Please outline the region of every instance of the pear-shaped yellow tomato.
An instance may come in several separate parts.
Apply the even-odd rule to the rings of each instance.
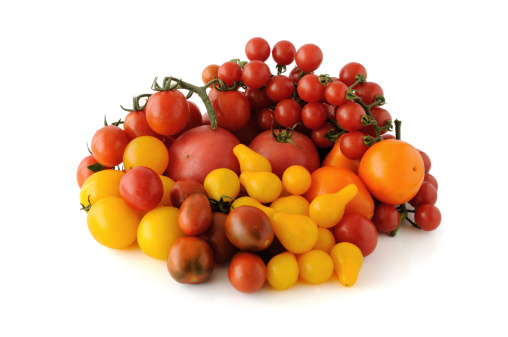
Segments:
[[[318,226],[310,217],[298,214],[294,214],[276,213],[271,219],[271,223],[274,231],[281,244],[289,251],[299,255],[312,249],[318,240]]]
[[[110,196],[114,196],[121,197],[120,192],[120,181],[125,173],[117,170],[108,169],[97,172],[88,177],[83,184],[80,191],[80,203],[84,206],[93,205],[102,198]]]
[[[309,202],[303,197],[299,195],[288,195],[290,196],[280,197],[273,201],[270,205],[271,208],[280,213],[295,214],[299,214],[309,216]]]
[[[300,277],[305,281],[314,284],[319,284],[325,282],[330,279],[333,273],[334,269],[334,265],[332,260],[330,256],[325,252],[321,250],[311,250],[297,257],[297,261],[298,261]]]
[[[230,201],[238,196],[240,189],[240,181],[238,175],[233,171],[227,168],[220,168],[210,171],[206,176],[203,185],[209,197],[213,199],[219,201],[222,197],[224,201],[225,200]]]
[[[347,242],[340,242],[331,249],[330,253],[334,266],[334,270],[341,284],[348,287],[353,286],[356,282],[363,263],[363,256],[361,250],[354,244]]]
[[[266,268],[267,270],[267,280],[270,285],[275,289],[279,290],[283,290],[291,288],[298,281],[299,273],[299,268],[297,260],[295,254],[287,251],[274,256],[268,263]]]
[[[240,174],[240,183],[244,186],[246,190],[248,195],[262,203],[269,203],[273,201],[279,197],[282,191],[282,183],[278,176],[271,172],[253,172],[247,171]]]
[[[319,227],[318,230],[318,239],[313,249],[316,249],[321,250],[329,254],[331,250],[336,243],[335,237],[333,233],[330,229]]]
[[[237,158],[239,162],[240,166],[240,171],[243,172],[249,171],[256,172],[261,171],[272,172],[271,165],[267,158],[256,152],[251,149],[243,144],[237,144],[233,149],[233,153]]]
[[[285,170],[282,177],[282,182],[285,190],[294,195],[301,195],[307,192],[311,185],[312,181],[311,175],[309,171],[304,166],[298,165],[292,165]]]
[[[309,216],[321,227],[326,228],[330,228],[338,224],[343,217],[346,205],[355,197],[358,192],[358,187],[354,184],[349,184],[338,192],[322,194],[313,199],[309,207]]]
[[[243,197],[237,198],[232,204],[232,208],[234,209],[239,207],[243,205],[247,205],[256,207],[260,209],[270,218],[277,212],[272,208],[264,205],[252,197],[245,196]]]
[[[168,165],[169,159],[168,149],[161,140],[151,136],[140,136],[130,141],[125,150],[123,156],[123,164],[126,171],[128,171],[132,168],[138,166],[145,166],[150,168],[160,175],[164,173]]]

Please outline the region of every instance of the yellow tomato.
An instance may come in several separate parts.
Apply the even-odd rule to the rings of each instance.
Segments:
[[[270,206],[272,208],[277,212],[289,214],[299,214],[309,216],[309,202],[303,197],[299,195],[290,195],[285,197],[280,197],[273,201]]]
[[[341,284],[348,287],[354,285],[356,282],[363,263],[363,256],[361,250],[354,244],[347,242],[340,242],[331,249],[330,255],[334,264],[334,270]]]
[[[285,249],[296,254],[302,254],[312,249],[316,243],[318,238],[318,226],[310,217],[298,214],[294,214],[276,213],[270,220],[273,229],[275,234]]]
[[[245,196],[235,199],[235,200],[232,204],[232,208],[237,208],[243,205],[247,205],[256,207],[260,209],[270,218],[277,212],[272,208],[264,205],[252,197]]]
[[[139,246],[144,253],[153,258],[161,260],[167,260],[168,254],[172,244],[179,238],[185,236],[178,224],[178,215],[179,211],[177,208],[168,206],[161,206],[149,211],[141,220],[137,232],[137,238]]]
[[[331,250],[336,243],[334,235],[330,229],[318,227],[318,239],[315,246],[314,245],[313,249],[318,249],[323,251],[329,254]]]
[[[247,171],[240,174],[240,182],[245,188],[249,196],[257,200],[262,203],[270,203],[279,197],[282,191],[282,183],[278,176],[271,172],[255,172]]]
[[[111,169],[107,169],[95,173],[88,177],[83,184],[80,191],[80,203],[84,206],[93,205],[102,198],[110,196],[114,196],[121,197],[119,188],[121,179],[125,173],[121,171]]]
[[[240,182],[239,178],[236,173],[232,170],[227,168],[221,168],[210,171],[205,177],[203,185],[209,197],[218,201],[222,198],[229,201],[236,198],[240,191]]]
[[[124,152],[123,159],[123,164],[126,171],[129,171],[132,167],[141,166],[145,166],[150,168],[160,175],[164,173],[168,165],[169,160],[169,156],[167,148],[161,140],[151,136],[140,136],[129,142]]]
[[[239,161],[240,167],[240,172],[251,171],[255,172],[260,171],[265,171],[272,172],[271,165],[267,158],[256,152],[251,149],[243,144],[238,144],[233,148],[233,152]]]
[[[99,243],[107,247],[117,249],[126,248],[136,241],[138,227],[140,220],[139,214],[128,206],[120,197],[114,196],[110,196],[101,199],[91,207],[87,215],[87,222],[90,233]]]
[[[282,178],[282,183],[285,190],[294,195],[301,195],[307,192],[311,185],[312,180],[310,172],[303,166],[299,165],[294,165],[287,168],[284,172]]]
[[[175,182],[174,180],[168,177],[163,175],[159,175],[163,184],[163,196],[159,204],[159,206],[172,206],[170,195],[171,190]]]
[[[275,289],[279,290],[283,290],[291,288],[297,281],[299,276],[299,269],[297,260],[295,254],[288,252],[283,252],[273,257],[268,263],[266,268],[267,270],[267,280],[270,285]]]
[[[334,269],[334,265],[332,259],[328,254],[321,250],[311,250],[299,256],[297,260],[298,261],[300,277],[305,281],[314,284],[319,284],[325,282],[330,279],[333,273]]]

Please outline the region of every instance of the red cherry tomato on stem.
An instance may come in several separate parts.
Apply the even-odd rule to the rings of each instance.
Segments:
[[[355,83],[355,77],[359,74],[363,74],[367,79],[367,72],[364,66],[357,62],[351,62],[347,64],[343,66],[344,67],[340,70],[339,77],[340,81],[347,85],[348,87]]]
[[[247,63],[243,69],[243,73],[242,78],[244,84],[248,87],[254,89],[258,89],[262,87],[267,84],[271,77],[270,68],[263,62],[258,60],[254,60]]]
[[[215,110],[218,126],[231,132],[241,131],[248,123],[251,115],[251,109],[249,101],[242,92],[234,90],[235,91],[226,91],[220,92],[212,98],[210,99],[211,103]]]
[[[307,74],[298,82],[297,91],[300,98],[306,102],[310,103],[314,102],[318,102],[322,100],[325,96],[325,91],[326,87],[319,82],[319,76],[314,74]]]
[[[301,113],[302,109],[298,103],[292,99],[284,99],[277,104],[275,108],[274,115],[275,113],[275,118],[280,125],[286,128],[293,127],[297,123],[301,121]]]
[[[181,92],[175,89],[176,90],[159,91],[153,94],[148,100],[145,109],[147,122],[151,129],[158,134],[167,136],[175,134],[181,131],[186,125],[188,121],[190,111],[189,106],[185,97]]]
[[[282,75],[278,75],[271,78],[268,82],[265,89],[267,95],[272,101],[277,102],[290,98],[294,92],[295,88],[293,82],[286,76]]]
[[[228,86],[233,86],[235,82],[239,82],[241,80],[242,76],[242,70],[239,64],[235,62],[229,61],[227,61],[220,66],[218,70],[218,77]]]
[[[286,40],[281,40],[274,45],[272,51],[272,57],[275,62],[279,65],[285,66],[289,65],[293,62],[295,58],[296,50],[295,46],[290,42]]]
[[[302,108],[301,114],[301,118],[303,123],[307,128],[311,129],[316,129],[322,126],[326,121],[328,115],[328,111],[324,104],[317,102],[312,102],[314,103],[309,103]]]

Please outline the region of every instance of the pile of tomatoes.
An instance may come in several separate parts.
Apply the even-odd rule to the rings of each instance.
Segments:
[[[314,284],[324,283],[334,276],[346,287],[355,284],[364,258],[375,251],[380,233],[394,236],[405,222],[426,231],[437,229],[442,216],[436,206],[438,183],[430,173],[431,161],[427,154],[400,139],[401,123],[382,107],[385,102],[382,87],[367,79],[367,72],[363,65],[353,62],[343,65],[337,77],[315,73],[324,59],[321,49],[313,44],[305,44],[298,49],[289,41],[280,41],[271,47],[265,39],[257,37],[246,42],[245,51],[248,61],[233,60],[205,67],[202,74],[203,86],[197,86],[173,77],[153,80],[152,93],[136,96],[123,121],[103,125],[93,136],[89,155],[78,165],[77,176],[82,207],[87,213],[87,222],[90,233],[101,245],[119,250],[135,244],[149,257],[165,261],[171,277],[178,282],[192,284],[204,282],[211,277],[215,264],[228,264],[228,279],[235,289],[248,293],[258,291],[267,283],[275,289],[288,289],[300,280]],[[207,111],[203,113],[190,98],[194,93],[201,99]],[[271,57],[277,65],[273,74],[266,62]],[[285,69],[295,62],[294,69]]]

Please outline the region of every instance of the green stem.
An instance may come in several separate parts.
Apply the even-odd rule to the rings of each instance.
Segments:
[[[392,237],[396,236],[396,235],[404,220],[407,219],[407,210],[405,206],[405,204],[403,204],[399,206],[400,218],[399,224],[398,224],[397,228],[390,233],[391,238]]]
[[[397,119],[395,121],[395,130],[396,138],[397,140],[401,140],[401,121]]]

